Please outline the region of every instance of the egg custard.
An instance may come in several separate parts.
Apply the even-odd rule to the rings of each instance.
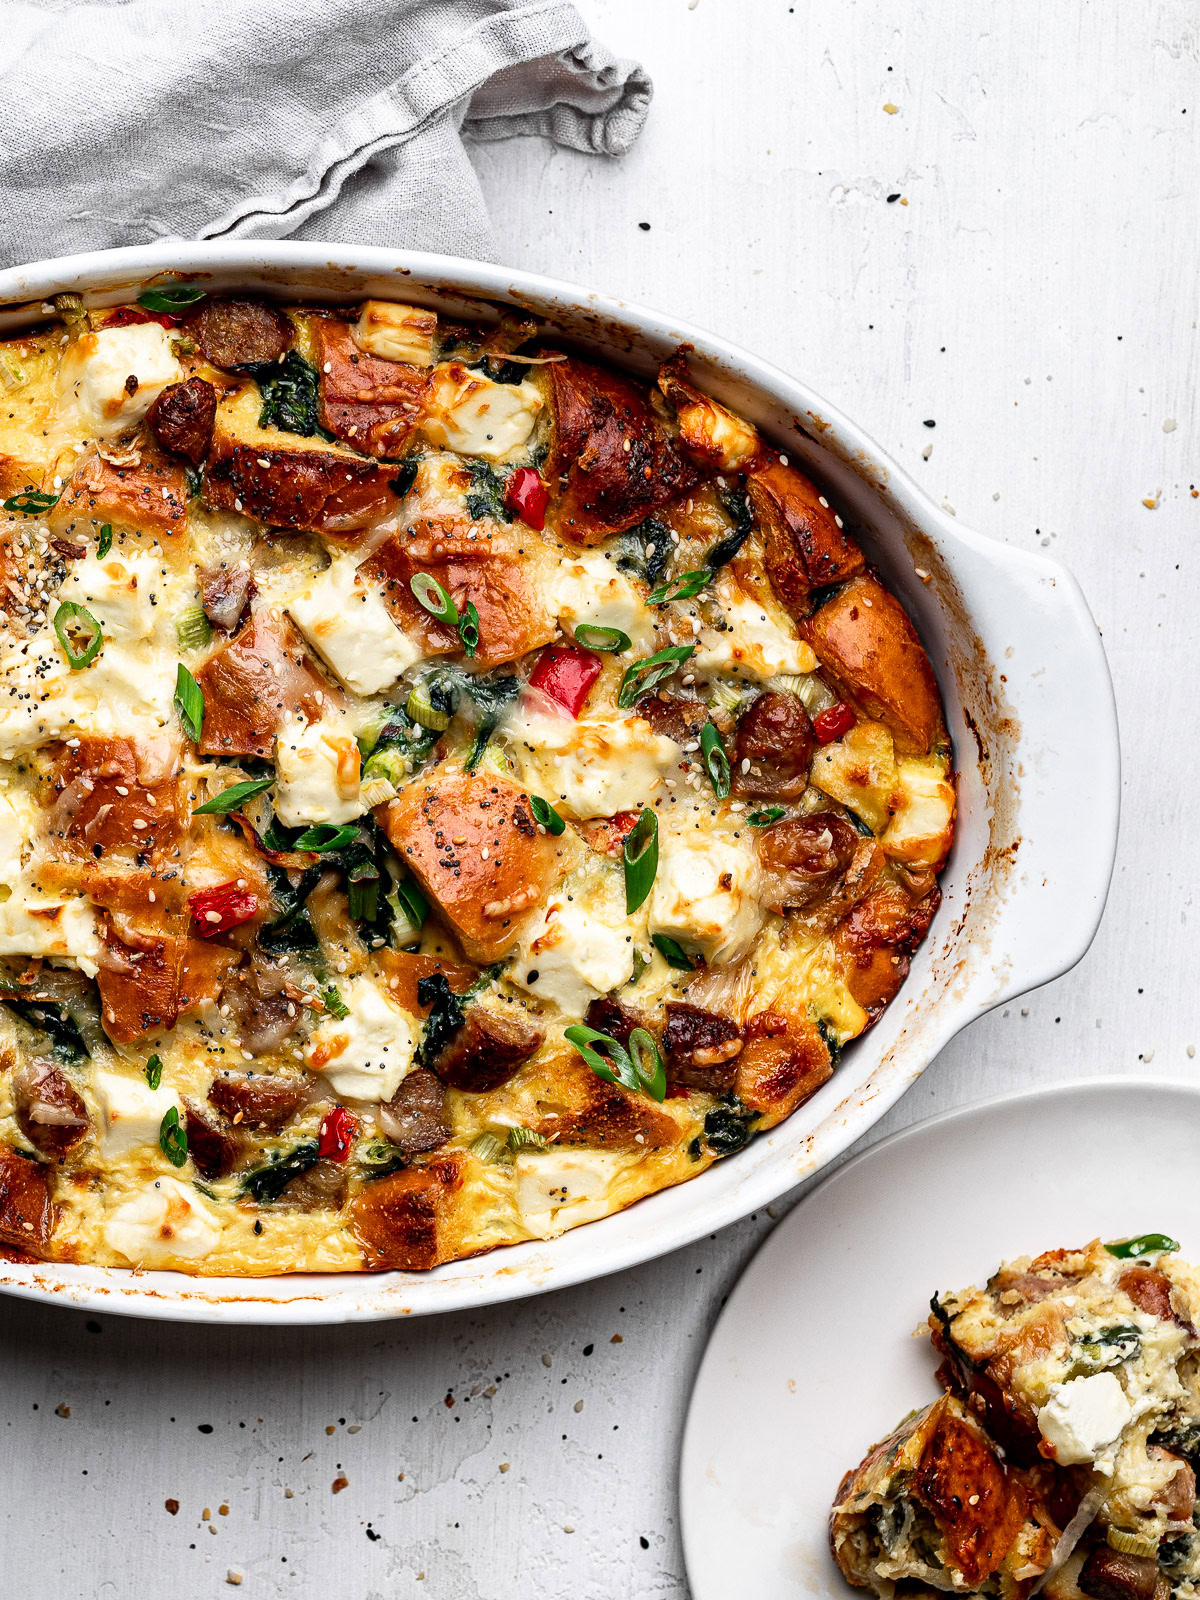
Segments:
[[[0,358],[0,1242],[45,1259],[223,1274],[430,1268],[451,1258],[562,1233],[699,1173],[802,1105],[896,993],[935,912],[956,810],[951,754],[933,672],[910,621],[819,490],[746,423],[695,389],[679,356],[650,385],[557,348],[511,314],[489,328],[452,324],[426,308],[376,300],[349,309],[285,305],[159,283],[130,305],[91,310],[64,294]]]
[[[1200,1282],[1165,1235],[1151,1235],[1006,1262],[984,1288],[935,1295],[929,1321],[945,1393],[876,1446],[840,1486],[830,1523],[833,1556],[850,1582],[889,1600],[898,1595],[985,1594],[1016,1600],[1041,1592],[1053,1600],[1195,1600],[1200,1571],[1195,1470],[1200,1460]]]

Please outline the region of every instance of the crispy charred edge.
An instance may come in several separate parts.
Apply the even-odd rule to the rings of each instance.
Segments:
[[[976,1361],[956,1340],[953,1333],[954,1315],[948,1312],[936,1292],[931,1298],[931,1341],[943,1360],[935,1376],[939,1383],[973,1410],[981,1411],[988,1430],[1003,1447],[1012,1461],[1023,1467],[1035,1466],[1041,1459],[1038,1449],[1040,1437],[1035,1420],[1023,1414],[990,1373],[986,1362]]]
[[[49,1168],[6,1145],[0,1145],[0,1240],[23,1257],[37,1259],[44,1256],[57,1219],[57,1211],[52,1198],[52,1176]]]

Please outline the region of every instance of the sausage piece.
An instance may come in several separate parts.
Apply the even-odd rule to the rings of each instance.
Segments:
[[[210,299],[183,324],[183,330],[194,342],[199,353],[213,366],[229,371],[278,361],[293,342],[293,327],[286,315],[265,302],[236,299]]]
[[[60,1070],[48,1062],[34,1061],[13,1074],[12,1087],[18,1125],[29,1141],[42,1155],[61,1160],[84,1136],[88,1128],[88,1119],[85,1103]]]
[[[768,877],[767,889],[772,907],[780,909],[802,908],[824,895],[836,878],[847,870],[858,844],[858,835],[845,819],[831,812],[815,812],[806,817],[780,821],[759,833],[756,845],[760,863]]]
[[[1153,1600],[1158,1574],[1158,1564],[1151,1558],[1134,1556],[1116,1551],[1105,1545],[1097,1545],[1092,1549],[1079,1575],[1077,1586],[1094,1600]]]
[[[251,1130],[280,1131],[305,1100],[306,1085],[298,1078],[261,1074],[242,1076],[217,1077],[210,1086],[208,1101],[236,1125]]]
[[[183,456],[197,467],[207,456],[212,440],[217,404],[216,392],[213,386],[201,377],[191,377],[187,382],[166,386],[155,400],[147,415],[147,426],[164,449]]]
[[[543,1042],[544,1034],[517,1015],[473,1005],[467,1008],[463,1023],[431,1065],[441,1081],[461,1090],[481,1092],[496,1088],[512,1077],[521,1065],[533,1055]]]
[[[200,591],[202,607],[210,623],[225,632],[232,633],[240,624],[247,605],[258,591],[248,562],[241,561],[233,565],[223,561],[216,564],[196,569],[196,580]]]
[[[701,731],[710,719],[709,706],[698,700],[689,700],[660,691],[642,696],[636,703],[636,713],[650,724],[656,733],[671,739],[681,746],[699,738]]]
[[[385,1137],[404,1154],[418,1154],[437,1148],[449,1138],[450,1130],[444,1118],[445,1089],[438,1077],[431,1070],[417,1069],[406,1076],[390,1101],[380,1107],[378,1115],[379,1126]]]
[[[714,1093],[724,1093],[732,1088],[736,1073],[735,1063],[743,1048],[743,1029],[735,1022],[688,1003],[668,1002],[666,1006],[666,1022],[662,1038],[662,1047],[669,1082]]]
[[[803,702],[794,694],[769,691],[756,699],[739,720],[736,739],[736,759],[732,792],[741,797],[790,801],[798,799],[808,786],[809,769],[816,741],[812,723]]]
[[[188,1153],[202,1176],[209,1179],[216,1179],[224,1176],[232,1170],[238,1154],[237,1142],[206,1117],[192,1102],[185,1100],[185,1121]]]

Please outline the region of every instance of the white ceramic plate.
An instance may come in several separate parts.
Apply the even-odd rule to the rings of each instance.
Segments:
[[[694,1599],[796,1600],[816,1594],[849,1600],[853,1594],[828,1556],[827,1515],[840,1477],[912,1409],[936,1397],[935,1354],[926,1338],[914,1338],[934,1292],[983,1281],[1007,1257],[1102,1239],[1162,1230],[1178,1240],[1190,1260],[1200,1248],[1200,1089],[1158,1081],[1107,1079],[1064,1085],[981,1103],[917,1124],[854,1158],[804,1199],[770,1236],[738,1283],[712,1334],[691,1399],[681,1453],[681,1514],[685,1556]]]

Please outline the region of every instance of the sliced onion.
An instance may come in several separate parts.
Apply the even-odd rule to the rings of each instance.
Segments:
[[[1098,1485],[1087,1492],[1054,1547],[1049,1565],[1031,1589],[1030,1596],[1036,1595],[1043,1587],[1066,1563],[1106,1500],[1106,1490]]]

